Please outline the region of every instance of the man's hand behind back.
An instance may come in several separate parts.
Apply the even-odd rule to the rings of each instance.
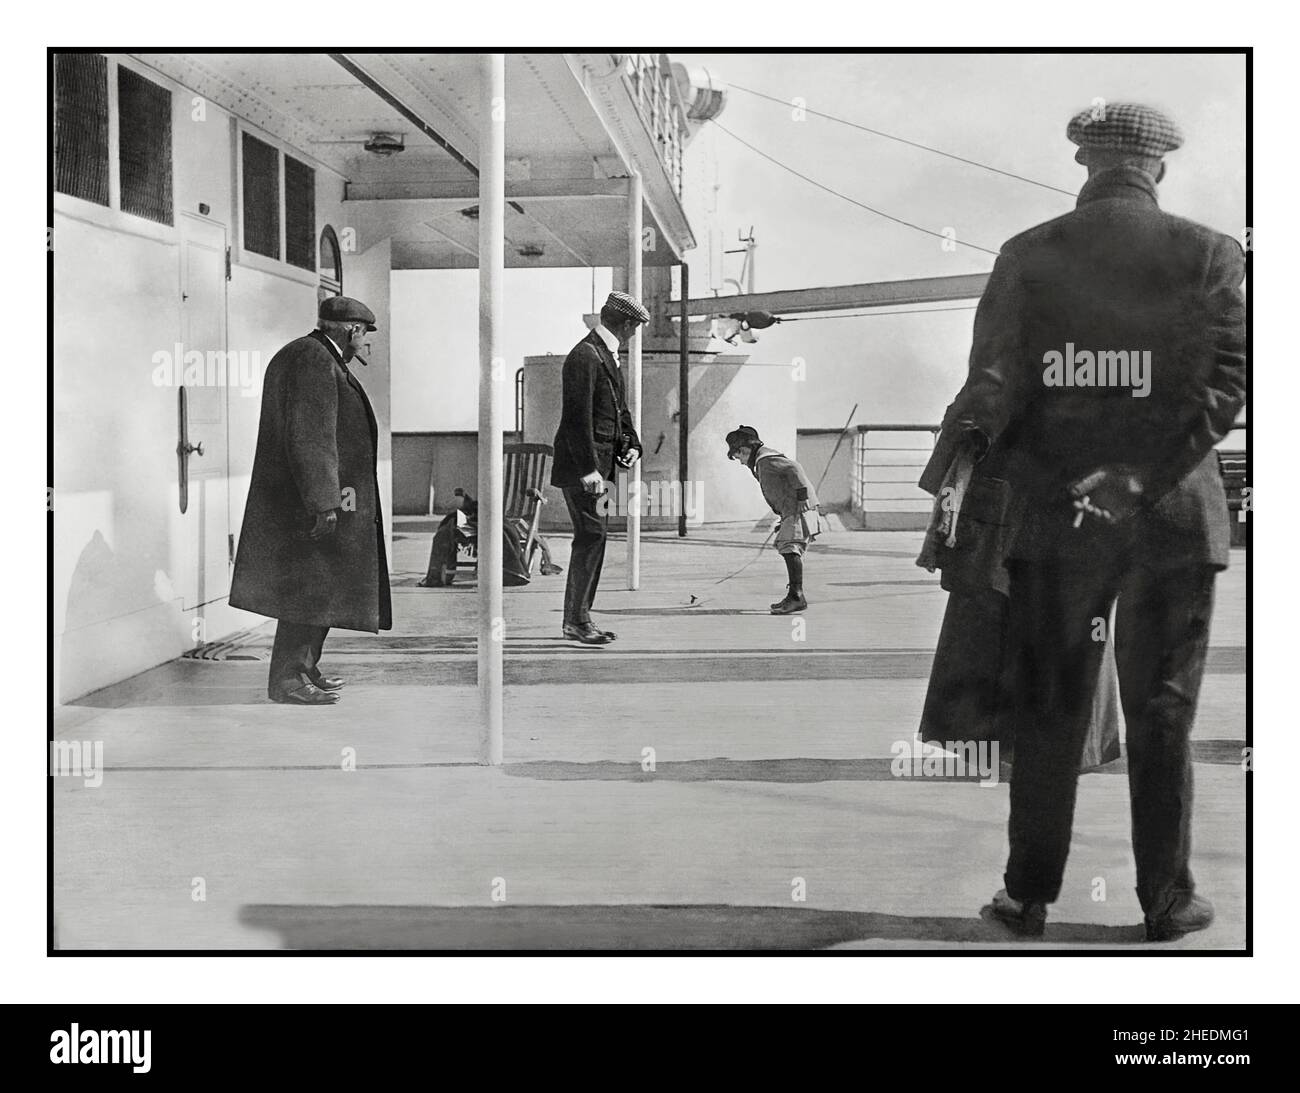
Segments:
[[[1132,468],[1113,465],[1101,467],[1073,484],[1069,489],[1077,514],[1074,525],[1078,527],[1086,516],[1111,524],[1119,523],[1133,514],[1141,503],[1144,493],[1141,481]]]

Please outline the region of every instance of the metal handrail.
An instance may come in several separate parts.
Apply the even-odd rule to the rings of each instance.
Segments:
[[[686,107],[681,101],[670,71],[664,71],[659,54],[624,54],[620,59],[624,67],[623,76],[629,95],[659,151],[659,158],[679,198],[682,194],[683,180],[682,154],[687,130]]]
[[[856,434],[851,456],[851,475],[850,494],[852,508],[858,512],[868,512],[868,504],[915,502],[918,512],[932,504],[932,498],[917,486],[913,494],[866,497],[867,487],[871,485],[897,485],[905,479],[870,480],[867,473],[869,466],[922,469],[941,430],[940,424],[897,423],[887,422],[882,423],[863,423],[853,427]],[[871,432],[912,433],[929,433],[931,438],[931,447],[878,447],[867,445],[865,438]],[[871,464],[866,459],[869,452],[916,452],[921,458],[914,462],[902,462]],[[1234,424],[1228,432],[1249,431],[1249,422],[1244,420]]]
[[[918,488],[914,494],[897,496],[892,492],[887,496],[867,497],[867,487],[888,484],[878,479],[873,483],[868,473],[868,453],[875,451],[916,452],[921,458],[916,463],[900,462],[875,465],[907,469],[923,467],[929,457],[940,430],[938,424],[897,423],[883,422],[879,423],[864,423],[857,425],[851,460],[851,505],[855,512],[867,512],[869,505],[894,504],[901,502],[915,502],[918,511],[922,510],[930,498]],[[930,436],[930,446],[912,448],[896,446],[881,448],[868,446],[867,437],[872,431],[894,433],[924,433]],[[886,480],[891,485],[900,485],[903,479]]]

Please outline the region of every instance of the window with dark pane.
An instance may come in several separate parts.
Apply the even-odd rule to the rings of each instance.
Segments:
[[[285,155],[285,202],[286,260],[289,264],[312,271],[316,269],[315,190],[315,174],[314,169],[290,156]]]
[[[243,246],[248,251],[276,259],[280,258],[279,183],[279,151],[274,147],[244,132],[242,138]]]
[[[320,286],[325,295],[342,295],[341,247],[333,227],[327,224],[323,229],[320,237],[318,267],[320,279]]]
[[[172,161],[172,99],[170,91],[124,66],[118,65],[118,85],[120,200],[122,211],[168,225],[173,224]]]
[[[105,206],[109,205],[108,96],[107,61],[103,55],[87,53],[56,53],[55,59],[55,191]]]

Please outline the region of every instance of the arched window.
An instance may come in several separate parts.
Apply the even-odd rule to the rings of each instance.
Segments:
[[[342,274],[341,251],[336,233],[331,226],[326,225],[320,234],[318,267],[320,281],[318,295],[320,299],[342,294]]]

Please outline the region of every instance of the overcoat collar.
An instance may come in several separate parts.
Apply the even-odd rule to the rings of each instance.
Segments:
[[[317,329],[312,331],[309,335],[325,347],[342,370],[352,386],[356,387],[364,393],[364,391],[356,377],[347,366],[346,362],[342,359],[341,354],[330,338],[321,331]]]
[[[338,365],[350,374],[343,360],[339,351],[330,338],[318,329],[314,329],[308,335],[326,348]]]
[[[1077,207],[1096,200],[1123,200],[1138,201],[1158,205],[1158,190],[1154,177],[1140,168],[1124,165],[1101,172],[1088,180],[1078,194]]]
[[[347,367],[340,354],[331,341],[321,330],[317,329],[310,332],[309,336],[324,346],[331,355],[344,374],[349,385],[359,394],[367,416],[371,434],[373,450],[377,453],[378,427],[376,418],[368,396],[357,378]]]

